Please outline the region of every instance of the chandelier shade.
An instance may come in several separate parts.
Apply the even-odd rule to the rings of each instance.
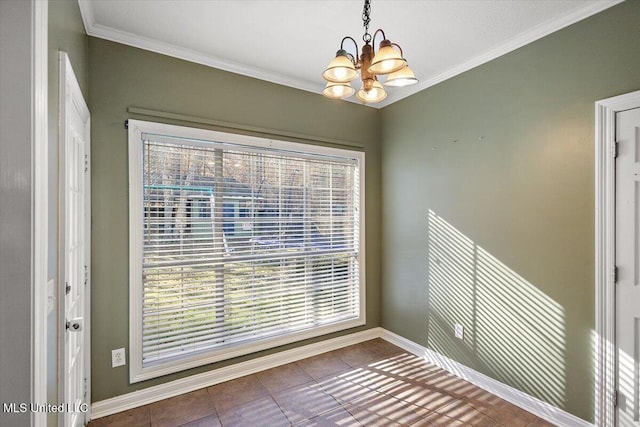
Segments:
[[[418,80],[412,71],[407,64],[405,67],[388,75],[388,76],[385,82],[386,86],[398,87],[402,87],[418,83]]]
[[[329,98],[335,99],[339,99],[348,97],[354,94],[355,90],[354,88],[350,86],[349,82],[328,82],[325,87],[323,91],[323,95]]]
[[[393,48],[389,40],[383,40],[380,44],[380,48],[373,58],[369,71],[370,73],[378,75],[392,73],[401,69],[407,65],[406,60],[402,57],[400,52]]]
[[[364,8],[362,18],[365,32],[362,38],[364,42],[360,56],[357,42],[351,37],[347,36],[343,38],[336,55],[322,74],[327,83],[322,93],[326,97],[334,99],[343,99],[353,95],[354,91],[349,82],[360,76],[362,83],[361,89],[357,91],[356,96],[363,104],[379,103],[387,97],[387,92],[376,76],[386,76],[385,85],[399,87],[417,83],[418,81],[413,72],[408,66],[400,46],[386,38],[383,30],[379,29],[372,36],[369,32],[371,5],[371,0],[364,0]],[[355,47],[355,55],[345,49],[345,41],[351,41]],[[375,41],[378,33],[382,33],[382,40],[375,52]]]
[[[362,102],[366,104],[380,102],[387,97],[387,93],[384,89],[382,85],[379,81],[375,80],[371,88],[367,89],[363,83],[363,87],[357,92],[356,97]]]
[[[322,74],[323,78],[329,82],[344,83],[351,81],[357,77],[358,73],[352,60],[348,56],[348,54],[345,50],[341,49],[336,54],[336,56],[330,63],[327,68]]]

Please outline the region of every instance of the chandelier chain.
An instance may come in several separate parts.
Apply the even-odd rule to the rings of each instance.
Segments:
[[[370,33],[368,32],[371,19],[370,20],[371,6],[371,0],[365,0],[364,5],[362,18],[363,20],[363,24],[365,31],[363,37],[363,41],[367,44],[371,42],[372,37]]]

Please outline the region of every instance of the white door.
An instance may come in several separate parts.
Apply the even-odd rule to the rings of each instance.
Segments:
[[[640,427],[640,251],[640,108],[616,113],[616,140],[619,144],[616,165],[616,264],[618,268],[618,280],[616,286],[616,334],[617,356],[617,388],[618,392],[617,425],[625,427]]]
[[[84,426],[86,420],[89,398],[88,369],[89,323],[90,199],[89,162],[90,138],[90,116],[67,55],[60,53],[60,187],[61,229],[60,233],[61,245],[61,280],[63,287],[61,355],[62,374],[60,380],[62,388],[61,393],[62,402],[66,405],[62,415],[64,427]]]

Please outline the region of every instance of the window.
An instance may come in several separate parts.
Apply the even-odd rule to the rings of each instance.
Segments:
[[[364,324],[364,257],[363,253],[364,205],[364,153],[360,152],[139,121],[129,120],[130,242],[130,323],[131,383],[225,359]]]

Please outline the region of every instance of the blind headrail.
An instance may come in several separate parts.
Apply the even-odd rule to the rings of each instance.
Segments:
[[[300,141],[317,142],[338,148],[347,148],[352,149],[356,148],[360,151],[364,151],[364,145],[358,142],[335,139],[278,129],[274,129],[219,120],[156,110],[137,107],[128,107],[127,111],[132,114],[137,114],[145,116],[167,119],[188,123],[192,123],[211,126],[220,130],[228,130],[248,132],[255,134],[258,136],[295,139]]]

